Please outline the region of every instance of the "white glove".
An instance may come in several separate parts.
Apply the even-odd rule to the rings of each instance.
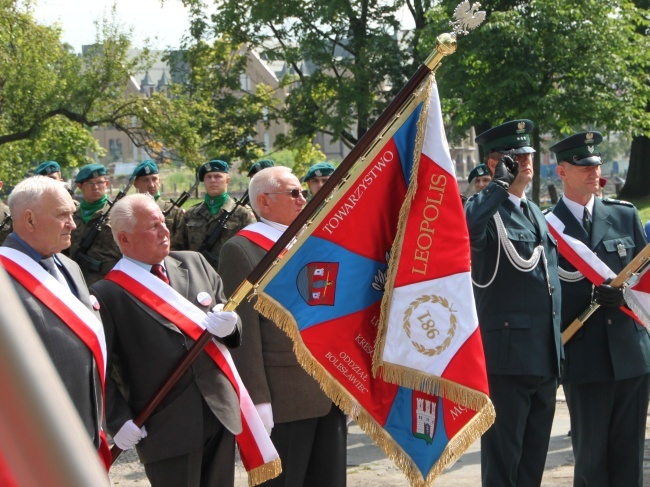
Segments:
[[[271,403],[262,403],[260,404],[256,404],[255,407],[259,416],[262,421],[268,435],[270,436],[272,430],[274,426],[273,416]]]
[[[231,335],[234,331],[236,327],[238,319],[238,315],[233,311],[222,311],[223,304],[218,304],[207,314],[203,324],[208,331],[217,337],[222,338]]]
[[[139,429],[132,420],[128,420],[120,429],[113,439],[116,445],[123,451],[131,449],[142,439],[147,436],[147,432],[144,426]]]

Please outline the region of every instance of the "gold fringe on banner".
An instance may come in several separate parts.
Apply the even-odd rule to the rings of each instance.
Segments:
[[[361,428],[405,474],[413,487],[428,487],[440,474],[444,469],[452,465],[467,449],[475,441],[493,424],[495,414],[492,404],[484,394],[482,405],[475,410],[477,414],[449,443],[425,479],[414,462],[399,445],[356,400],[347,390],[334,379],[331,375],[313,356],[304,344],[296,322],[291,314],[282,305],[266,294],[260,293],[254,307],[260,313],[277,324],[293,340],[293,348],[299,363],[311,376],[315,378],[326,395],[346,414],[353,418]]]
[[[248,483],[250,487],[253,487],[276,477],[280,475],[282,472],[281,460],[278,458],[274,460],[251,470],[247,472],[248,476]]]

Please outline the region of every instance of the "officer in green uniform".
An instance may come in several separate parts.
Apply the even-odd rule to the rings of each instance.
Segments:
[[[183,218],[179,228],[172,240],[172,250],[190,250],[197,251],[201,248],[203,243],[217,227],[217,223],[223,216],[225,212],[234,212],[225,224],[224,228],[219,237],[211,248],[204,250],[204,255],[216,270],[218,266],[218,255],[223,244],[241,229],[250,224],[257,222],[250,208],[235,205],[235,201],[227,192],[230,179],[228,174],[229,166],[226,162],[219,160],[212,160],[200,166],[198,173],[199,180],[204,183],[206,194],[204,200],[188,209]]]
[[[472,274],[478,316],[484,347],[491,398],[496,412],[496,421],[481,439],[481,469],[483,486],[539,486],[542,478],[555,408],[562,351],[560,329],[561,295],[559,287],[557,244],[548,229],[544,216],[537,206],[526,198],[524,190],[533,178],[532,152],[529,135],[533,127],[531,120],[515,120],[495,127],[479,135],[474,141],[483,146],[485,154],[502,154],[494,168],[494,178],[484,189],[468,200],[465,207],[472,254]]]
[[[560,275],[562,281],[562,326],[566,327],[586,309],[594,298],[600,307],[565,345],[566,358],[562,380],[571,418],[571,436],[575,459],[574,486],[643,486],[643,456],[650,387],[650,339],[646,330],[619,308],[624,304],[622,291],[605,284],[596,288],[561,256],[560,261]],[[602,140],[602,134],[592,131],[573,135],[552,146],[550,150],[556,153],[558,165],[556,170],[564,185],[564,194],[551,212],[565,225],[564,233],[582,242],[617,275],[647,244],[638,213],[631,203],[598,198],[601,159],[597,146]]]
[[[108,273],[121,257],[121,253],[113,238],[110,226],[110,219],[106,220],[94,238],[89,248],[84,252],[78,251],[102,214],[109,210],[110,205],[106,192],[108,183],[105,166],[98,164],[90,164],[81,169],[75,179],[77,186],[81,191],[83,198],[79,207],[72,216],[77,228],[72,231],[69,255],[77,261],[89,286],[101,279]]]
[[[180,226],[182,221],[184,210],[175,206],[174,204],[161,198],[160,187],[160,180],[158,167],[153,160],[149,159],[143,161],[137,166],[132,174],[133,184],[138,193],[148,193],[154,197],[165,218],[165,222],[172,238]]]
[[[334,171],[335,167],[329,162],[320,162],[311,166],[301,181],[307,183],[309,191],[308,200],[310,200],[326,182]]]
[[[9,207],[0,200],[0,246],[12,231],[12,221],[10,215]],[[0,189],[1,191],[4,183],[0,180]]]

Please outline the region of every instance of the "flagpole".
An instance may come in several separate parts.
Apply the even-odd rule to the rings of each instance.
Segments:
[[[223,311],[233,311],[268,271],[281,257],[282,252],[317,211],[328,196],[345,177],[354,164],[371,148],[374,142],[409,100],[415,90],[425,78],[437,69],[444,57],[456,51],[456,36],[453,32],[438,36],[435,50],[420,67],[354,147],[337,168],[324,185],[316,194],[263,258],[236,290],[224,306]],[[214,336],[205,330],[180,361],[165,382],[133,421],[139,428],[145,423],[183,374]],[[115,444],[111,450],[113,464],[123,451]]]
[[[650,264],[650,243],[641,250],[641,252],[608,284],[615,288],[620,288],[627,284],[639,274],[644,268]],[[599,304],[594,301],[590,305],[581,315],[572,322],[562,333],[562,345],[566,344],[573,336],[577,331],[581,329],[585,322],[600,306]]]

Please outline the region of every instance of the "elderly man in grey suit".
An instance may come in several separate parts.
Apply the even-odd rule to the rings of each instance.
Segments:
[[[250,301],[244,301],[237,309],[242,319],[244,339],[241,347],[233,352],[233,359],[279,454],[282,462],[283,474],[263,485],[294,487],[301,486],[344,486],[346,473],[346,429],[345,416],[322,391],[316,381],[301,368],[294,353],[291,340],[277,325],[257,312]],[[305,204],[299,180],[285,167],[277,166],[264,169],[251,178],[249,192],[252,208],[262,220],[243,229],[223,246],[220,255],[219,272],[223,279],[226,293],[232,293],[264,256],[276,240],[301,211]]]
[[[236,313],[222,311],[220,303],[226,302],[221,279],[201,255],[194,252],[169,252],[170,239],[163,214],[153,198],[145,194],[133,194],[125,197],[115,204],[111,214],[113,235],[124,256],[111,273],[91,287],[99,302],[106,333],[108,353],[107,384],[107,425],[110,432],[122,437],[121,449],[135,446],[152,486],[187,487],[234,485],[235,435],[243,431],[237,393],[223,372],[204,350],[182,376],[142,428],[136,426],[133,420],[164,382],[193,343],[183,321],[169,315],[164,307],[173,299],[205,312],[203,326],[228,347],[237,347],[240,342],[241,323]],[[152,295],[156,288],[145,281],[156,276],[166,284],[161,288],[165,295]],[[145,273],[140,282],[122,281],[112,276],[126,276]],[[112,378],[113,373],[119,377],[119,388]],[[150,299],[159,300],[153,307]],[[137,285],[144,285],[143,289],[136,291]],[[154,278],[154,284],[162,284]]]
[[[13,232],[8,236],[0,250],[0,257],[25,308],[43,342],[95,447],[99,448],[102,443],[100,435],[103,411],[102,382],[105,361],[102,351],[105,347],[104,336],[98,314],[93,308],[87,287],[78,264],[59,253],[70,246],[70,235],[75,226],[72,216],[75,209],[71,196],[59,182],[44,176],[35,176],[19,182],[10,195],[8,201],[13,218]]]

